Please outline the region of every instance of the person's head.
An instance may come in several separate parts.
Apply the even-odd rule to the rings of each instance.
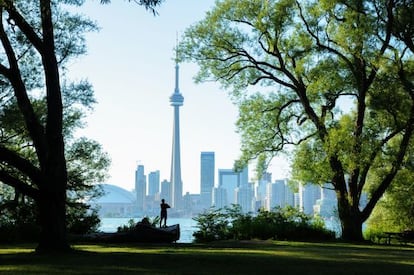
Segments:
[[[162,199],[161,202],[164,203],[165,201],[166,200]]]

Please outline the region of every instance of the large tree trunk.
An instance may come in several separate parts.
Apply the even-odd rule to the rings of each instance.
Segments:
[[[40,239],[36,251],[40,253],[61,252],[70,251],[70,247],[67,240],[65,210],[65,199],[61,192],[50,192],[46,198],[44,192],[42,192],[41,201],[38,202],[39,212],[39,219],[41,230]]]
[[[47,107],[46,136],[47,149],[45,163],[41,165],[44,177],[44,182],[39,189],[41,194],[38,202],[39,210],[39,216],[41,228],[41,235],[37,251],[42,252],[48,252],[55,251],[64,252],[70,249],[67,239],[66,224],[66,202],[67,174],[62,126],[63,126],[63,109],[58,64],[56,59],[53,29],[51,2],[50,0],[40,0],[42,23],[43,39],[42,60],[45,76],[47,95]]]
[[[353,207],[349,204],[340,198],[338,198],[338,212],[341,223],[342,235],[342,239],[346,241],[355,242],[359,242],[364,241],[363,235],[362,228],[363,221],[361,213],[358,207]]]
[[[65,164],[61,161],[61,165],[53,165],[52,170],[48,170],[49,177],[47,177],[45,184],[41,187],[40,197],[37,202],[39,210],[39,221],[41,229],[40,239],[36,251],[40,253],[61,252],[66,252],[71,250],[67,240],[66,217],[66,191],[67,179],[65,168]]]

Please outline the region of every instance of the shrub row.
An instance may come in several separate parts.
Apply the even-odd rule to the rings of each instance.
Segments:
[[[193,219],[197,222],[196,226],[198,230],[193,233],[196,242],[205,242],[234,239],[239,240],[260,239],[264,240],[268,239],[281,240],[331,240],[335,239],[335,233],[326,229],[323,220],[319,218],[306,215],[298,209],[289,206],[284,208],[277,207],[271,211],[259,210],[257,214],[249,213],[242,213],[240,205],[232,205],[232,206],[219,209],[211,208]]]

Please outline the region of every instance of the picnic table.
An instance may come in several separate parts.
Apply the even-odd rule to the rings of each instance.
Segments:
[[[399,239],[401,238],[401,234],[403,233],[399,232],[384,232],[384,237],[386,245],[387,244],[391,244],[392,239],[400,240]]]
[[[381,237],[385,239],[385,243],[387,244],[391,244],[391,242],[393,239],[398,241],[398,242],[406,244],[409,242],[414,242],[414,230],[404,230],[406,231],[398,232],[384,232],[384,235]]]

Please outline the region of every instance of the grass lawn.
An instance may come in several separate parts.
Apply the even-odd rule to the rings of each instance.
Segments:
[[[82,244],[74,245],[75,251],[69,254],[55,255],[38,255],[34,253],[34,245],[0,245],[0,274],[6,274],[260,274],[299,274],[303,275],[314,274],[373,274],[377,275],[394,274],[414,274],[414,246],[403,246],[358,245],[339,243],[314,243],[263,241],[250,241],[248,242],[222,242],[208,245],[186,244],[151,245],[135,244]]]

